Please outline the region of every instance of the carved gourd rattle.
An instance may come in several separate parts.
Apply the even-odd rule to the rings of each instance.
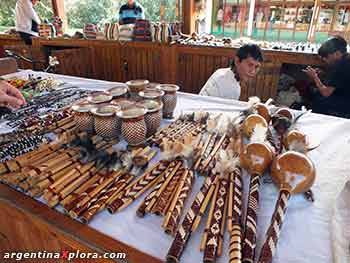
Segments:
[[[294,151],[287,151],[276,158],[273,162],[271,170],[271,176],[278,187],[280,188],[278,200],[277,200],[274,213],[272,217],[271,223],[267,231],[266,238],[261,251],[258,263],[267,263],[272,262],[272,260],[277,244],[287,206],[287,202],[292,194],[304,193],[310,189],[314,182],[315,178],[315,168],[313,162],[304,154]]]

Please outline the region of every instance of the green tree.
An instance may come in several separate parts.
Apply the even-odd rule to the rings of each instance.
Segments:
[[[3,26],[15,26],[15,11],[16,1],[18,0],[0,0],[0,25]],[[35,9],[42,20],[47,19],[50,21],[53,15],[52,8],[52,4],[51,0],[42,0],[36,5]]]
[[[67,11],[68,23],[71,28],[83,28],[86,23],[90,23],[97,24],[101,25],[108,21],[108,22],[112,22],[116,20],[117,9],[117,5],[119,5],[112,0],[98,0],[100,1],[92,0],[83,0],[85,1],[75,2]]]

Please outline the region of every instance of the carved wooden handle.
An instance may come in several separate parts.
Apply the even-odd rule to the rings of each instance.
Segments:
[[[252,174],[251,176],[249,194],[248,200],[247,213],[245,227],[245,236],[243,246],[243,262],[254,262],[254,256],[256,244],[256,236],[257,218],[257,214],[259,206],[259,196],[260,176],[257,174]]]
[[[241,263],[242,261],[242,249],[241,245],[242,239],[241,226],[239,225],[233,225],[230,237],[230,249],[229,253],[230,259],[229,263]]]
[[[258,263],[268,263],[272,262],[272,258],[275,253],[276,248],[285,213],[286,213],[288,199],[290,198],[290,193],[286,190],[280,190],[279,196],[271,222],[271,223],[267,231],[267,235],[261,251]]]

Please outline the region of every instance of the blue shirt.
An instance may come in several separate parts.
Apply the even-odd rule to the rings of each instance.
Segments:
[[[119,12],[119,19],[122,23],[123,24],[129,24],[136,23],[134,22],[138,19],[143,19],[145,18],[143,10],[141,6],[135,2],[132,6],[130,6],[127,4],[122,5]]]

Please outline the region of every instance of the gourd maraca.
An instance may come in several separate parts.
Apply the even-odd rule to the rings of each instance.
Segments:
[[[267,124],[265,119],[261,116],[256,114],[252,114],[243,122],[243,132],[250,137],[252,142],[242,147],[243,149],[240,156],[241,165],[251,174],[247,210],[247,214],[245,226],[245,236],[243,244],[243,262],[254,262],[254,255],[256,244],[257,211],[259,206],[259,195],[260,177],[269,166],[273,160],[274,152],[271,146],[266,142]]]
[[[268,263],[272,262],[273,255],[274,255],[283,221],[287,206],[287,202],[292,194],[304,193],[310,189],[314,182],[316,173],[313,162],[304,154],[293,151],[287,151],[276,158],[272,164],[271,173],[273,180],[279,187],[279,196],[275,207],[275,211],[272,217],[271,223],[267,231],[267,235],[260,254],[258,263]]]

